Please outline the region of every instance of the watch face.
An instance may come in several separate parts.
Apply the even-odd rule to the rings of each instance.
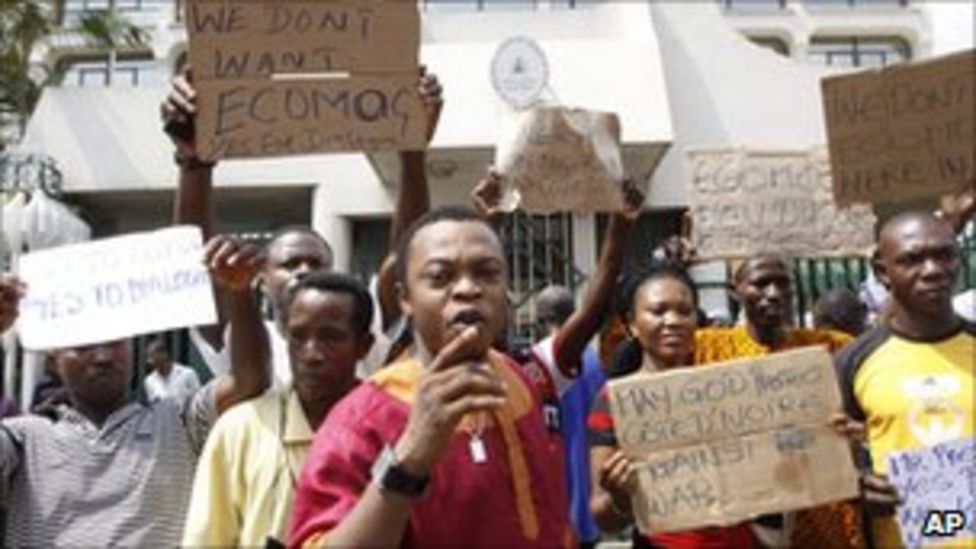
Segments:
[[[534,40],[523,37],[515,37],[505,41],[496,52],[492,62],[491,72],[493,85],[497,93],[514,108],[519,110],[527,108],[537,102],[548,81],[548,64],[542,49]]]

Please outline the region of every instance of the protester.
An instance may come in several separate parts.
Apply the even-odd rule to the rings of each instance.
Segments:
[[[269,260],[262,276],[266,299],[271,305],[272,321],[265,323],[270,343],[275,386],[281,388],[287,386],[291,373],[285,340],[281,306],[289,289],[298,279],[315,270],[332,270],[333,254],[330,245],[310,227],[290,226],[277,231],[265,250]],[[188,73],[174,77],[171,90],[160,109],[165,131],[175,145],[175,161],[180,168],[174,223],[199,225],[206,236],[211,234],[215,219],[212,201],[212,174],[216,163],[200,160],[193,137],[196,113],[196,92]],[[426,150],[400,152],[401,189],[393,216],[391,246],[395,245],[399,232],[429,208],[429,195],[426,176]],[[215,326],[190,332],[191,338],[210,368],[215,374],[225,371],[230,366],[224,344],[224,325],[222,321]],[[425,111],[428,143],[434,136],[443,105],[442,88],[436,76],[421,67],[417,89]],[[378,303],[382,306],[384,325],[395,331],[396,310],[392,272],[381,269],[378,278]],[[380,367],[385,360],[390,339],[381,331],[376,334],[373,352],[360,364],[360,374],[364,376]]]
[[[837,288],[829,291],[821,297],[813,307],[813,326],[819,330],[830,330],[843,333],[856,337],[865,331],[868,312],[867,306],[860,299],[856,293],[846,288]]]
[[[793,314],[793,290],[791,272],[783,259],[777,257],[759,256],[744,261],[735,272],[733,282],[733,295],[741,307],[745,317],[744,325],[728,328],[709,328],[697,330],[695,340],[695,363],[700,364],[769,354],[779,351],[807,346],[824,345],[833,352],[852,340],[848,335],[828,330],[799,329],[791,327]],[[836,548],[863,546],[857,509],[847,501],[800,512],[780,518],[776,516],[767,517],[757,529],[762,543],[773,545],[782,544],[789,540],[795,547],[828,546]]]
[[[772,256],[759,256],[743,261],[733,276],[733,297],[741,307],[745,317],[744,324],[730,328],[722,327],[700,328],[695,333],[693,364],[701,364],[766,355],[774,352],[806,346],[823,345],[834,352],[851,340],[851,336],[827,330],[798,329],[791,327],[793,294],[791,273],[783,259]],[[773,515],[765,517],[752,526],[762,544],[774,546],[788,544],[798,547],[819,546],[824,543],[834,547],[860,547],[863,543],[857,509],[850,503],[844,502],[788,515]],[[625,345],[617,351],[621,358],[611,365],[611,375],[634,370],[640,362],[640,356]],[[626,336],[624,326],[618,323],[605,333],[601,341],[601,354],[609,354],[606,349],[615,349]]]
[[[895,490],[886,478],[888,456],[893,451],[926,447],[953,440],[973,437],[975,433],[973,412],[976,408],[976,328],[955,315],[952,305],[952,290],[961,268],[960,251],[950,223],[928,214],[908,212],[895,217],[883,225],[872,264],[877,278],[889,290],[889,313],[886,323],[870,330],[840,352],[837,359],[841,387],[848,415],[865,423],[870,463],[866,466],[875,474],[866,476],[864,482],[866,508],[874,514],[868,531],[877,547],[901,547],[902,543],[898,524],[891,514],[898,499]],[[961,547],[974,542],[956,537],[952,543]]]
[[[520,547],[528,545],[569,546],[573,541],[567,515],[561,448],[542,422],[539,396],[511,359],[491,349],[506,323],[508,270],[501,244],[493,229],[472,210],[448,207],[427,212],[405,234],[398,247],[397,277],[403,313],[410,318],[413,342],[408,351],[349,394],[333,410],[316,435],[299,482],[290,537],[290,545],[347,547],[456,546]]]
[[[582,356],[579,376],[570,382],[559,399],[559,424],[565,450],[566,484],[569,496],[570,518],[580,547],[594,547],[600,537],[600,532],[590,510],[590,471],[589,448],[586,433],[586,416],[593,401],[605,383],[606,375],[593,346],[587,346]],[[539,293],[536,299],[537,317],[543,326],[545,336],[543,341],[553,338],[576,311],[573,293],[563,286],[548,286]],[[551,356],[546,360],[535,355],[536,362],[548,366],[547,371],[557,372]]]
[[[290,290],[284,306],[288,350],[293,372],[293,384],[282,390],[272,390],[229,411],[215,425],[201,455],[187,517],[182,546],[262,546],[269,542],[284,543],[291,512],[295,486],[314,434],[331,408],[350,390],[357,385],[356,364],[368,351],[372,341],[370,329],[374,305],[367,290],[353,278],[340,274],[317,272],[304,277]]]
[[[697,294],[693,283],[684,271],[670,266],[658,266],[642,279],[628,288],[623,297],[629,341],[640,357],[640,362],[618,375],[625,375],[637,370],[653,373],[688,365],[692,362],[694,330],[697,326]],[[618,448],[607,393],[605,388],[594,404],[588,420],[591,443],[591,471],[594,490],[590,503],[592,511],[602,529],[609,532],[621,530],[634,522],[631,500],[637,488],[636,472],[632,463]],[[633,547],[703,548],[712,547],[748,548],[756,546],[756,539],[749,522],[731,526],[673,533],[641,534],[635,531]]]
[[[147,346],[148,361],[154,370],[142,381],[147,400],[151,402],[165,398],[185,399],[197,391],[200,387],[200,381],[195,371],[190,367],[177,363],[173,359],[163,336],[157,336],[152,338]]]
[[[5,537],[6,546],[171,546],[179,542],[197,454],[216,415],[239,401],[258,395],[269,385],[264,366],[266,357],[235,356],[232,371],[201,389],[182,404],[167,399],[150,404],[133,402],[129,391],[134,373],[129,339],[52,350],[55,366],[67,389],[72,406],[60,408],[56,421],[32,415],[0,421],[0,489],[8,512]],[[255,252],[219,236],[208,243],[205,255],[213,277],[231,298],[231,323],[258,314],[245,288],[257,266]],[[17,301],[24,288],[17,280],[0,278],[0,330],[9,327],[17,313]],[[262,337],[241,331],[237,337]]]

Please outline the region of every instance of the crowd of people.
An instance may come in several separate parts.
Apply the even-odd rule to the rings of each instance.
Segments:
[[[624,255],[646,197],[634,182],[621,183],[622,209],[610,216],[600,257],[578,307],[570,290],[552,285],[537,300],[542,336],[520,364],[506,337],[511,310],[505,245],[497,231],[501,178],[490,171],[472,194],[472,206],[431,207],[423,150],[400,152],[401,180],[391,230],[391,246],[372,294],[358,279],[334,269],[331,245],[310,227],[284,227],[262,248],[218,234],[211,179],[215,164],[198,158],[192,136],[197,108],[192,81],[179,76],[161,109],[165,129],[175,144],[179,172],[173,223],[201,226],[219,313],[217,325],[191,329],[191,339],[215,378],[202,386],[192,371],[175,363],[163,339],[153,339],[147,351],[153,367],[142,400],[132,396],[132,342],[125,339],[49,351],[53,374],[64,389],[38,414],[16,416],[0,422],[0,483],[5,511],[4,542],[12,546],[225,546],[280,547],[592,546],[603,537],[633,528],[638,463],[618,447],[605,381],[637,372],[651,373],[821,344],[834,351],[844,408],[830,419],[838,436],[851,440],[852,458],[862,472],[860,498],[797,512],[765,515],[737,524],[680,532],[632,532],[635,547],[897,547],[902,543],[893,513],[900,497],[885,475],[888,453],[974,436],[976,328],[953,310],[953,296],[962,261],[956,231],[974,218],[973,192],[960,194],[937,214],[907,211],[883,223],[872,262],[874,277],[887,291],[883,311],[871,320],[860,297],[852,292],[831,292],[815,309],[816,329],[795,328],[793,279],[785,258],[764,255],[745,259],[734,270],[730,291],[743,316],[736,326],[706,326],[687,265],[694,255],[685,242],[653,252],[656,261],[649,273],[624,272]],[[418,82],[430,140],[440,117],[443,91],[436,77],[421,70]],[[6,274],[0,280],[0,332],[13,326],[25,282]],[[266,321],[252,291],[258,280],[272,314]]]

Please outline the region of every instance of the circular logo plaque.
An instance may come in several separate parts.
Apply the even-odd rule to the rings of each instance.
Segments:
[[[495,53],[491,67],[492,84],[499,96],[517,110],[525,109],[537,102],[548,81],[549,70],[547,60],[541,48],[534,40],[524,37],[514,37],[503,42]]]

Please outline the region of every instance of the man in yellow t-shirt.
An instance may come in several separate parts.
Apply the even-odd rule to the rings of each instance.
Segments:
[[[284,310],[288,352],[292,371],[292,381],[288,387],[270,390],[260,397],[238,405],[221,417],[212,430],[199,459],[182,542],[185,547],[219,546],[261,547],[285,541],[297,481],[316,430],[335,403],[357,385],[356,363],[367,354],[372,343],[371,326],[374,306],[368,292],[356,279],[337,273],[315,272],[299,280],[286,298]]]
[[[953,286],[960,271],[960,251],[950,224],[929,214],[907,213],[893,218],[882,229],[873,263],[876,276],[890,291],[890,313],[887,323],[868,332],[838,354],[839,378],[847,412],[854,419],[865,422],[872,475],[866,479],[868,501],[887,505],[871,505],[867,507],[875,511],[870,531],[877,547],[899,547],[903,544],[899,526],[892,513],[897,497],[886,478],[888,457],[892,451],[929,447],[940,443],[974,436],[973,412],[976,407],[976,328],[955,315],[952,305]],[[955,546],[966,541],[955,537],[951,542]]]

